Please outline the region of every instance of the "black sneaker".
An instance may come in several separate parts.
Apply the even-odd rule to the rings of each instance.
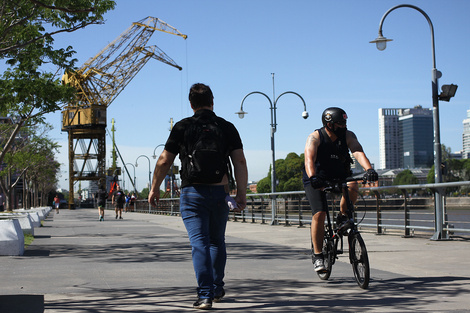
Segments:
[[[337,217],[336,218],[336,224],[337,228],[341,228],[344,224],[348,222],[348,218],[347,216],[342,214],[343,213],[338,213]]]
[[[214,297],[213,301],[216,302],[220,302],[225,295],[225,292],[223,288],[218,294],[214,295]]]
[[[207,310],[212,308],[212,300],[208,298],[203,298],[205,299],[200,298],[199,297],[195,303],[194,301],[193,308],[205,310]]]

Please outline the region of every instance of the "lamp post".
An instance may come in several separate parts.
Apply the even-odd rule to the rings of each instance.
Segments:
[[[149,190],[150,193],[151,181],[151,167],[150,160],[147,156],[143,155],[141,155],[137,157],[136,161],[135,166],[138,167],[138,163],[137,162],[139,158],[144,157],[148,160],[149,168],[149,182],[148,186]],[[151,210],[151,206],[149,202],[149,214]]]
[[[271,152],[272,156],[271,179],[271,192],[274,193],[276,192],[276,186],[275,163],[275,133],[277,129],[276,113],[277,107],[277,103],[280,97],[286,94],[293,94],[299,97],[302,101],[304,106],[304,110],[301,116],[305,119],[309,118],[308,117],[308,113],[306,110],[306,104],[303,98],[297,93],[292,91],[288,91],[281,94],[276,98],[275,96],[274,83],[274,73],[271,73],[273,82],[273,95],[274,103],[265,93],[258,91],[254,91],[247,94],[242,100],[240,110],[241,111],[234,113],[239,115],[240,119],[244,118],[244,115],[248,113],[243,110],[243,106],[245,99],[249,96],[253,94],[258,94],[262,95],[269,101],[271,117]],[[272,205],[272,224],[276,224],[275,218],[276,212],[276,200],[274,194],[271,201]]]
[[[158,158],[157,157],[157,155],[155,153],[157,148],[161,146],[165,146],[165,144],[160,144],[158,145],[154,148],[154,149],[152,157],[154,159]]]
[[[135,166],[131,163],[127,163],[125,164],[126,166],[129,165],[133,167],[133,181],[131,180],[133,188],[134,188],[134,194],[136,191],[135,185],[136,183],[135,168]]]
[[[442,88],[443,93],[439,96],[438,91],[438,80],[442,75],[442,73],[436,69],[435,46],[433,25],[428,15],[421,9],[413,5],[406,4],[402,4],[390,8],[383,16],[379,25],[378,37],[369,43],[376,43],[377,49],[381,51],[386,50],[386,43],[393,40],[383,36],[382,27],[385,19],[388,15],[390,13],[396,9],[404,7],[414,9],[421,13],[426,19],[429,25],[431,33],[432,57],[432,94],[433,114],[434,148],[434,164],[435,170],[434,175],[435,179],[435,183],[442,183],[441,160],[441,153],[439,115],[439,100],[445,101],[449,101],[455,94],[457,87],[456,85],[443,85]],[[443,189],[438,187],[435,190],[435,198],[436,232],[431,239],[436,240],[443,239],[443,236],[447,238],[447,234],[443,234],[443,227],[444,223],[443,214]]]

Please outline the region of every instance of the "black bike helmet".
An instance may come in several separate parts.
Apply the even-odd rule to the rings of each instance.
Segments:
[[[322,114],[322,121],[323,125],[327,127],[327,123],[333,123],[346,124],[347,116],[346,112],[343,109],[335,107],[332,107],[325,109],[323,113]]]

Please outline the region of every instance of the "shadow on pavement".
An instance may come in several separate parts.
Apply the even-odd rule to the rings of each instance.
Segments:
[[[335,292],[338,283],[325,283],[321,289],[321,293],[313,292],[312,284],[293,280],[232,280],[226,296],[222,302],[214,304],[213,310],[227,312],[310,312],[314,311],[329,312],[371,312],[375,311],[386,312],[420,311],[424,303],[429,306],[443,298],[451,298],[467,292],[463,286],[469,283],[470,278],[454,277],[439,277],[411,278],[407,277],[373,282],[375,287],[369,290],[360,290],[353,281],[342,282],[343,288],[349,286],[351,292],[339,294]],[[158,312],[172,312],[195,311],[191,306],[194,299],[194,288],[180,287],[149,290],[97,290],[81,295],[70,297],[66,295],[60,295],[55,299],[46,300],[45,306],[46,312],[113,312],[117,313],[130,311],[143,313]]]

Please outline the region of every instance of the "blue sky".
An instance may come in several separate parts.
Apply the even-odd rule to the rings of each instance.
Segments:
[[[248,113],[243,120],[235,115],[244,96],[253,91],[265,92],[272,99],[273,82],[271,73],[275,73],[275,96],[287,91],[297,92],[305,99],[310,117],[306,120],[302,119],[303,104],[295,95],[283,95],[277,104],[276,158],[283,158],[290,152],[302,154],[307,136],[321,125],[321,113],[327,106],[341,106],[349,115],[348,128],[355,132],[372,163],[379,168],[378,108],[432,107],[431,90],[431,72],[432,66],[430,29],[426,20],[418,11],[407,8],[396,9],[386,18],[383,28],[384,37],[394,39],[382,53],[368,42],[377,37],[379,22],[385,12],[403,1],[347,0],[320,1],[316,0],[246,0],[228,1],[206,0],[199,1],[181,0],[118,0],[116,9],[105,14],[106,23],[56,37],[57,46],[72,45],[77,52],[78,66],[87,61],[136,21],[151,16],[159,18],[188,36],[187,40],[157,31],[148,42],[156,45],[183,67],[181,71],[155,60],[149,61],[108,109],[108,129],[115,118],[116,142],[126,163],[135,163],[136,158],[143,154],[150,158],[152,173],[156,161],[151,157],[156,146],[165,142],[169,134],[170,118],[176,121],[192,114],[187,99],[188,90],[193,83],[200,82],[210,85],[214,93],[215,113],[234,123],[241,135],[248,163],[249,180],[259,180],[267,175],[271,161],[269,101],[260,95],[252,95],[245,100],[244,109]],[[441,142],[456,152],[462,149],[462,122],[470,105],[470,18],[470,0],[425,0],[405,2],[419,7],[427,13],[434,25],[437,69],[443,74],[438,84],[455,84],[459,85],[456,97],[449,102],[440,102]],[[49,135],[64,146],[57,158],[64,165],[60,185],[67,190],[67,133],[61,131],[61,118],[59,112],[46,116],[56,129]],[[138,190],[144,188],[148,181],[148,161],[140,157],[136,171]],[[110,141],[108,136],[107,164],[111,162]]]

